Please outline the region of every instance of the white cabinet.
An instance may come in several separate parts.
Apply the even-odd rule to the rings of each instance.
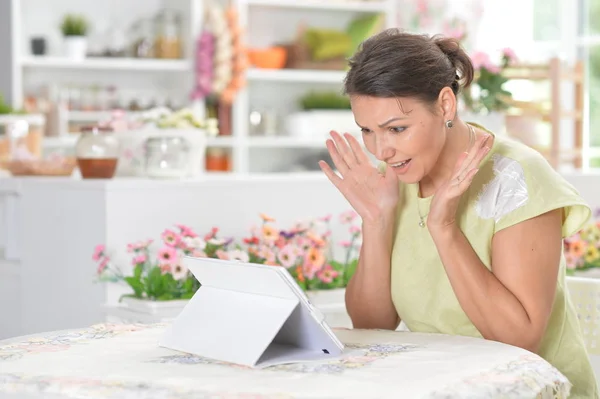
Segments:
[[[10,181],[11,184],[0,185],[0,327],[0,340],[12,336],[19,335],[21,331],[21,300],[20,296],[21,278],[19,242],[20,238],[19,231],[19,218],[21,214],[19,210],[19,203],[18,184],[14,181]]]

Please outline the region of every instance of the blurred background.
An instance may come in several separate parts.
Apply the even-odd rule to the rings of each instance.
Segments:
[[[400,27],[412,32],[438,33],[459,38],[478,67],[476,83],[461,99],[461,115],[501,134],[510,135],[541,151],[557,169],[587,169],[600,166],[600,121],[594,110],[600,100],[600,0],[308,0],[240,0],[229,2],[194,0],[105,0],[1,0],[0,11],[0,165],[6,173],[48,175],[79,173],[75,159],[92,158],[91,146],[104,146],[101,157],[119,160],[115,172],[105,177],[168,175],[218,173],[317,172],[316,160],[324,158],[324,140],[331,128],[358,133],[341,88],[346,59],[363,39],[387,27]],[[153,168],[168,154],[178,161],[169,168]],[[99,173],[96,165],[84,165],[90,173]],[[27,126],[14,127],[15,120],[26,121]],[[105,127],[98,140],[95,128]]]
[[[476,70],[475,84],[460,96],[460,116],[536,148],[581,194],[593,209],[600,207],[597,169],[600,165],[600,61],[600,0],[8,0],[0,0],[0,297],[0,338],[82,326],[113,318],[157,321],[155,296],[133,309],[120,302],[121,295],[131,295],[131,287],[123,282],[97,283],[107,264],[101,247],[127,276],[132,270],[131,247],[153,239],[160,250],[153,260],[166,278],[176,271],[176,276],[193,279],[175,256],[166,267],[160,255],[172,242],[172,226],[188,225],[208,240],[218,231],[225,243],[248,247],[248,236],[273,218],[282,231],[330,219],[328,258],[349,264],[360,245],[359,229],[345,222],[349,204],[318,168],[317,160],[328,158],[324,143],[331,129],[359,134],[342,89],[347,59],[362,41],[385,28],[399,27],[408,31],[457,37],[473,60]],[[564,242],[568,273],[600,276],[600,213],[596,212],[588,227]],[[347,323],[342,290],[333,290],[333,310]],[[182,296],[179,288],[160,296],[165,302]]]

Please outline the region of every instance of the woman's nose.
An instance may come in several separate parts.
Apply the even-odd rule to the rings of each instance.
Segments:
[[[381,142],[377,144],[377,151],[376,155],[378,159],[384,161],[388,159],[391,159],[394,155],[394,149],[385,143]]]

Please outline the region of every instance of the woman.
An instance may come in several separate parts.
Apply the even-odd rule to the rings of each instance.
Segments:
[[[482,126],[462,121],[457,113],[457,94],[472,82],[474,71],[470,60],[456,40],[403,33],[396,30],[388,30],[365,41],[351,60],[345,83],[356,122],[361,129],[365,148],[380,161],[382,166],[376,170],[354,137],[333,132],[326,145],[339,174],[321,160],[320,167],[362,218],[363,241],[358,268],[345,291],[347,308],[355,328],[396,330],[402,319],[411,331],[466,335],[498,341],[538,353],[563,373],[573,385],[571,397],[598,398],[595,381],[574,309],[565,292],[565,262],[562,251],[562,239],[578,230],[590,216],[590,209],[572,186],[553,170],[541,155],[525,146],[488,131]]]

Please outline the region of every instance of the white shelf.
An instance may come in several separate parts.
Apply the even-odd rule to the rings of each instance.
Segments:
[[[257,6],[281,8],[288,8],[320,10],[334,10],[373,13],[385,12],[387,9],[387,5],[385,1],[379,1],[375,0],[367,1],[358,1],[350,0],[346,1],[342,0],[245,0],[249,6]]]
[[[290,82],[309,83],[321,83],[342,84],[346,74],[345,71],[312,70],[292,69],[266,69],[252,68],[247,71],[247,79],[250,81]]]
[[[238,142],[237,138],[233,136],[219,136],[215,137],[212,137],[208,138],[207,142],[207,146],[210,147],[236,147]]]
[[[113,111],[68,111],[66,114],[68,120],[74,122],[95,122],[110,119],[113,114]],[[127,116],[137,116],[142,112],[136,111],[125,111]]]
[[[72,133],[67,135],[54,137],[45,137],[43,141],[43,146],[46,148],[64,148],[73,147],[76,143],[77,139],[79,138],[79,134],[75,133]],[[207,142],[207,146],[212,147],[237,147],[237,141],[235,137],[231,136],[232,137],[212,137],[208,138]]]
[[[167,71],[178,71],[182,72],[191,70],[191,63],[187,60],[140,59],[130,58],[108,58],[90,57],[80,61],[57,57],[25,57],[21,59],[21,66],[28,68],[75,69],[102,70],[111,70],[152,71],[162,72]]]
[[[16,94],[12,100],[18,107],[22,106],[25,93],[24,89],[55,80],[57,84],[95,84],[116,86],[117,90],[157,92],[156,96],[187,98],[194,75],[193,46],[202,28],[203,4],[207,0],[179,0],[174,5],[186,20],[181,39],[186,45],[186,59],[175,60],[127,58],[91,57],[78,61],[60,55],[30,56],[26,47],[10,52],[11,68],[15,71],[11,86]],[[341,91],[347,70],[271,69],[249,68],[246,74],[248,84],[240,93],[233,105],[231,126],[234,136],[208,138],[207,147],[227,149],[231,154],[233,172],[241,175],[272,171],[269,165],[288,162],[291,154],[297,152],[299,157],[326,150],[325,138],[303,138],[284,136],[257,137],[250,134],[249,114],[254,109],[271,110],[279,121],[296,110],[299,98],[310,90]],[[241,27],[247,31],[248,41],[258,46],[284,42],[296,35],[299,21],[307,21],[308,25],[343,30],[349,21],[366,14],[383,14],[386,28],[397,26],[397,0],[239,0],[233,3],[238,7]],[[111,111],[72,111],[61,115],[61,132],[67,132],[69,123],[91,124],[111,118]],[[76,132],[59,137],[43,138],[44,149],[72,151],[79,136]],[[14,15],[8,18],[16,28],[36,26],[37,17],[16,6]],[[110,12],[101,9],[83,8],[81,12],[87,12],[101,19],[110,18]],[[30,32],[28,27],[21,32],[17,28],[14,39],[27,43]],[[62,12],[55,7],[47,7],[48,20],[59,18]],[[41,34],[55,33],[56,27],[48,25],[39,28]],[[134,7],[137,18],[150,11]],[[43,0],[30,0],[39,6],[48,3]],[[262,26],[272,21],[277,23],[266,28]],[[177,78],[173,84],[168,80]]]
[[[254,148],[318,148],[326,150],[326,138],[321,139],[313,138],[303,138],[279,136],[270,136],[265,137],[249,137],[248,142],[248,146]]]

